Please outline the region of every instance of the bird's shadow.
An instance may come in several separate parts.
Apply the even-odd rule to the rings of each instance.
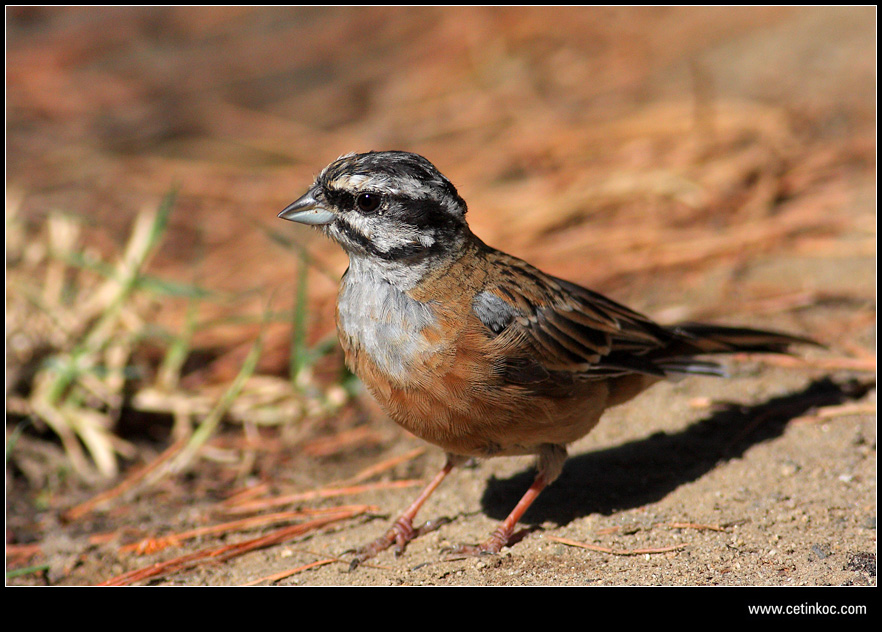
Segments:
[[[726,405],[707,417],[676,433],[658,433],[614,447],[574,456],[568,460],[560,477],[540,495],[524,516],[523,524],[535,524],[549,521],[562,525],[582,516],[597,513],[608,515],[617,511],[641,506],[660,500],[681,485],[696,480],[720,463],[742,456],[749,447],[781,436],[789,421],[816,407],[833,405],[861,397],[876,384],[853,382],[838,384],[828,378],[813,381],[802,391],[750,406]],[[491,479],[482,497],[482,508],[488,516],[501,520],[509,513],[534,478],[534,471],[527,470],[506,479]]]

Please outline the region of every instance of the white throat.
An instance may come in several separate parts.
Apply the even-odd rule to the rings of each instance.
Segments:
[[[436,318],[431,307],[408,296],[405,289],[388,278],[390,262],[371,260],[351,255],[349,269],[343,279],[338,293],[338,322],[339,334],[347,338],[351,345],[364,351],[377,366],[391,378],[403,383],[413,376],[412,364],[428,351],[421,332],[427,327],[436,326]],[[414,265],[401,265],[403,272],[414,273]]]

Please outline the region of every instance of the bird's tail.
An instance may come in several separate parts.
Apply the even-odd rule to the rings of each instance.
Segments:
[[[723,368],[712,361],[698,360],[694,356],[747,352],[788,354],[791,346],[801,344],[823,346],[810,339],[774,331],[693,323],[683,323],[668,329],[676,338],[657,357],[654,363],[666,373],[683,374],[725,375]]]

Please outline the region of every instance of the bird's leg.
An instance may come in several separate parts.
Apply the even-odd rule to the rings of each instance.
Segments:
[[[486,541],[477,545],[459,545],[448,550],[449,553],[455,556],[461,555],[470,556],[498,553],[502,548],[508,544],[514,532],[515,527],[522,516],[542,491],[548,484],[543,475],[539,473],[533,483],[508,516],[503,520]]]
[[[394,522],[384,535],[372,542],[356,550],[354,558],[350,564],[350,571],[362,562],[387,549],[394,544],[394,551],[397,556],[402,554],[408,542],[419,536],[432,531],[446,523],[448,519],[442,519],[426,523],[417,528],[413,527],[413,521],[420,508],[446,477],[459,461],[454,455],[448,455],[445,465],[410,505]]]
[[[523,515],[536,499],[545,487],[557,479],[561,472],[567,457],[565,445],[543,444],[538,451],[537,473],[533,483],[507,517],[499,525],[485,542],[477,545],[460,545],[447,550],[454,556],[460,555],[471,556],[497,553],[510,542],[516,526]]]

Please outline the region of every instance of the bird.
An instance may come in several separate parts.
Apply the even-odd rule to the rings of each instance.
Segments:
[[[392,547],[397,557],[413,539],[439,527],[446,519],[414,525],[417,512],[452,470],[470,459],[522,455],[536,456],[536,478],[510,513],[483,542],[449,547],[449,554],[467,556],[498,553],[512,541],[517,523],[539,494],[561,474],[569,444],[591,432],[607,409],[625,403],[659,381],[689,375],[724,376],[723,367],[706,356],[738,352],[789,353],[792,344],[816,344],[810,339],[774,331],[689,322],[666,326],[599,293],[544,272],[521,259],[485,244],[466,222],[467,204],[450,181],[425,157],[406,151],[370,151],[344,154],[323,169],[304,195],[283,209],[278,217],[318,228],[347,252],[350,264],[340,280],[336,305],[336,329],[346,363],[395,422],[412,434],[445,450],[445,465],[379,538],[353,550],[352,568]]]

